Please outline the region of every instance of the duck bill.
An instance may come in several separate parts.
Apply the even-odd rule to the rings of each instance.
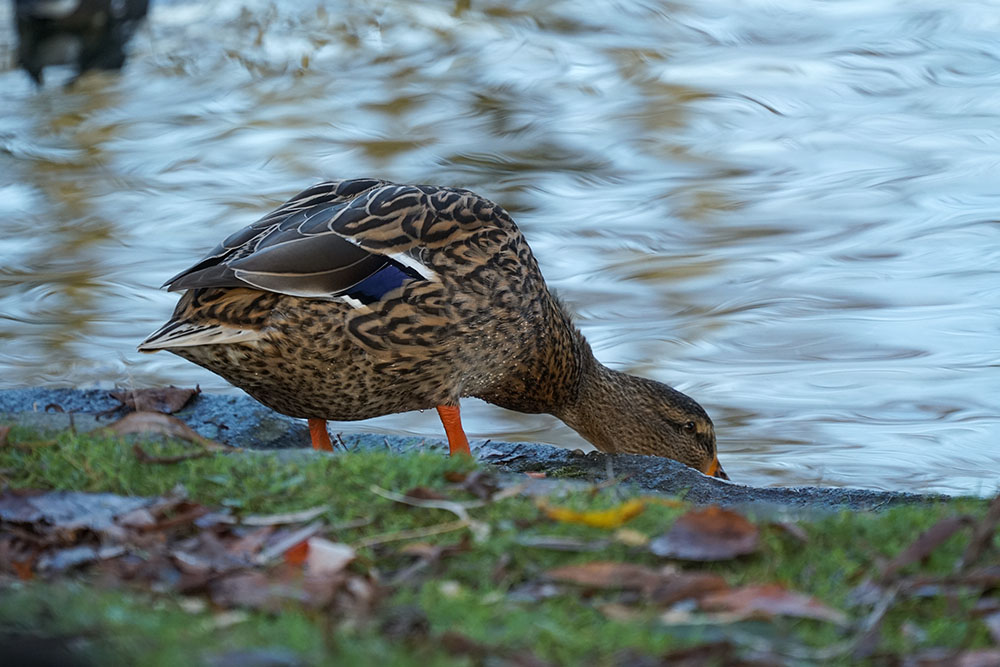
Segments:
[[[717,455],[703,472],[707,475],[721,479],[728,480],[730,479],[723,469],[719,461]]]

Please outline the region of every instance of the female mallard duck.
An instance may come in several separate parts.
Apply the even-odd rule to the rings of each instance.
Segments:
[[[139,351],[166,349],[215,372],[271,408],[291,416],[308,419],[314,448],[332,450],[324,420],[356,420],[392,413],[437,407],[453,453],[470,451],[459,417],[459,399],[470,395],[521,413],[552,413],[603,452],[663,455],[713,476],[726,477],[717,459],[713,422],[696,401],[661,383],[611,370],[596,360],[590,347],[546,285],[528,245],[510,216],[499,206],[466,190],[361,179],[322,183],[305,190],[262,219],[230,236],[199,262],[166,282],[170,290],[185,290],[169,322],[142,342]]]

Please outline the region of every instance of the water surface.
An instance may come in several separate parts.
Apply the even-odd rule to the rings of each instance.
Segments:
[[[1000,8],[996,2],[646,2],[247,2],[159,2],[131,46],[131,58],[122,75],[93,75],[64,90],[54,69],[40,92],[14,66],[9,2],[0,9],[0,227],[0,386],[145,386],[170,383],[234,392],[219,378],[170,354],[138,355],[134,345],[166,319],[177,297],[156,288],[228,234],[318,179],[367,176],[471,188],[507,207],[524,230],[550,283],[573,310],[600,358],[611,366],[669,382],[702,402],[716,422],[724,466],[736,480],[759,485],[814,484],[984,494],[996,491],[1000,459],[998,346],[1000,269]],[[554,417],[521,415],[469,400],[463,410],[469,436],[587,446]],[[434,411],[391,416],[341,427],[441,437]]]

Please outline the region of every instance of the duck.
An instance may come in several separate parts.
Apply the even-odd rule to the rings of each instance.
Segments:
[[[182,294],[170,319],[137,347],[140,352],[168,351],[212,371],[273,410],[308,421],[313,449],[332,451],[326,420],[349,421],[395,413],[436,408],[453,455],[471,453],[461,420],[460,399],[471,396],[513,411],[553,414],[603,453],[665,456],[716,478],[729,479],[719,462],[713,421],[697,401],[661,382],[617,371],[600,363],[564,305],[547,286],[528,243],[509,214],[501,206],[468,190],[441,186],[399,184],[373,177],[323,182],[309,187],[260,219],[226,238],[201,260],[166,281],[163,287]]]
[[[15,0],[15,23],[18,35],[18,63],[28,74],[37,86],[43,86],[43,68],[48,65],[66,64],[74,66],[77,71],[73,81],[86,72],[92,70],[118,70],[123,67],[126,57],[126,46],[148,13],[148,0]]]

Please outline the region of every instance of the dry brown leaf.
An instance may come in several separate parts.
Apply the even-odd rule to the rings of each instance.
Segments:
[[[7,446],[8,442],[8,436],[12,426],[5,425],[1,425],[0,428],[0,448]]]
[[[165,388],[154,388],[123,390],[109,392],[110,396],[121,402],[129,410],[141,412],[147,411],[171,414],[180,410],[195,396],[201,392],[200,387],[193,389],[185,389],[172,386]]]
[[[685,560],[704,561],[726,560],[756,552],[758,545],[758,527],[738,513],[714,506],[702,509],[694,509],[679,517],[667,533],[653,540],[649,545],[652,553],[659,556]]]
[[[701,598],[699,605],[705,611],[729,612],[745,618],[756,617],[790,616],[800,618],[809,618],[841,625],[847,624],[847,616],[842,612],[830,607],[807,595],[789,590],[777,584],[747,586],[713,593]]]
[[[552,507],[543,501],[539,501],[539,507],[549,518],[562,522],[580,524],[607,530],[612,530],[620,527],[643,512],[646,507],[642,500],[632,499],[616,507],[607,510],[579,511],[566,508]]]
[[[973,522],[972,518],[966,515],[943,518],[925,531],[912,543],[894,558],[884,567],[880,578],[882,582],[888,582],[903,568],[923,560],[960,530]]]
[[[134,412],[100,430],[120,435],[137,434],[148,434],[161,435],[193,442],[207,449],[233,450],[228,447],[202,436],[181,420],[166,414],[155,412]]]
[[[635,564],[599,561],[580,565],[567,566],[547,571],[545,575],[549,578],[562,583],[570,583],[590,588],[615,590],[619,589],[639,591],[656,604],[671,605],[683,599],[697,599],[714,592],[729,588],[721,576],[712,573],[676,571],[671,565],[657,569]]]
[[[578,565],[571,565],[548,570],[544,576],[559,582],[573,584],[590,588],[647,590],[656,586],[663,578],[661,571],[642,565],[617,562],[597,561]]]
[[[687,599],[698,599],[708,594],[726,590],[730,587],[721,576],[713,573],[701,572],[681,571],[670,577],[666,577],[646,594],[653,603],[663,606],[670,606]]]

